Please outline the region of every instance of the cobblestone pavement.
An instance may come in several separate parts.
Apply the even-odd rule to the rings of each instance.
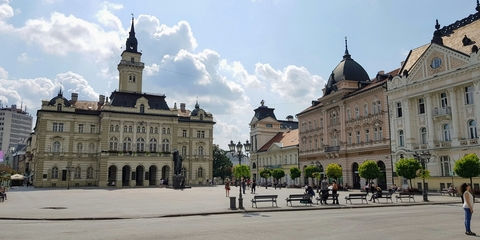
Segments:
[[[267,202],[258,203],[258,208],[252,208],[251,201],[253,194],[248,189],[243,196],[245,210],[229,210],[230,198],[225,196],[225,190],[223,186],[206,186],[204,187],[193,187],[182,191],[168,188],[109,188],[105,189],[93,188],[49,189],[43,188],[39,189],[22,187],[13,187],[8,193],[8,200],[0,203],[0,219],[19,219],[30,220],[41,219],[48,220],[115,219],[155,218],[194,215],[223,214],[239,212],[297,211],[304,210],[318,210],[336,208],[343,209],[371,207],[397,206],[431,204],[447,204],[460,203],[460,198],[440,195],[433,193],[429,195],[430,202],[422,202],[422,195],[415,195],[416,202],[396,202],[393,196],[393,203],[386,203],[385,198],[379,203],[360,204],[360,200],[352,200],[353,204],[345,203],[345,196],[356,191],[339,192],[340,205],[305,205],[295,201],[292,206],[287,206],[285,199],[291,194],[302,194],[304,189],[286,188],[279,189],[259,187],[256,192],[257,195],[278,195],[278,207],[273,207]],[[232,187],[230,197],[239,197],[239,187]],[[236,202],[238,208],[238,200]]]

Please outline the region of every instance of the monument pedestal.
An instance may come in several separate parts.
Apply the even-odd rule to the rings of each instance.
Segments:
[[[183,188],[181,186],[182,179],[183,180],[185,184],[185,177],[183,176],[174,176],[172,177],[173,183],[172,187],[175,189],[179,189]],[[185,186],[184,187],[185,189]]]

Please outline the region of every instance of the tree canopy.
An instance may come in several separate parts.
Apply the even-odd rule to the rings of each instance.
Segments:
[[[466,155],[462,158],[456,161],[454,167],[454,173],[463,178],[469,178],[470,180],[471,185],[472,183],[472,178],[477,176],[480,175],[480,160],[479,158],[476,154],[472,153]]]
[[[292,180],[296,181],[294,180],[298,178],[301,176],[301,172],[298,167],[293,167],[291,168],[290,169],[290,178],[291,176]]]
[[[316,166],[309,166],[305,168],[304,169],[304,173],[306,177],[314,178],[313,173],[317,172],[321,172],[319,168]]]
[[[410,182],[410,187],[412,187],[412,184],[411,179],[413,179],[417,177],[417,171],[422,168],[421,164],[416,159],[412,158],[403,158],[396,162],[395,167],[396,174],[403,177],[409,180]]]
[[[246,165],[242,164],[234,166],[233,171],[236,178],[241,179],[241,177],[246,178],[250,178],[250,167]]]
[[[381,176],[381,171],[377,164],[374,160],[366,160],[364,163],[360,164],[358,171],[360,176],[360,177],[364,178],[368,180],[375,179]]]
[[[213,176],[215,177],[219,177],[223,179],[224,179],[231,176],[232,174],[232,168],[233,164],[232,163],[226,155],[227,152],[219,148],[219,146],[215,144],[213,147]]]
[[[326,169],[326,175],[331,178],[336,179],[337,179],[343,176],[343,170],[341,166],[339,164],[335,163],[332,163],[328,165]]]
[[[278,180],[285,176],[285,173],[283,169],[277,168],[278,169],[274,169],[272,172],[272,176],[276,179]]]
[[[266,179],[270,177],[272,173],[271,170],[267,169],[264,169],[260,171],[260,177],[261,177]]]

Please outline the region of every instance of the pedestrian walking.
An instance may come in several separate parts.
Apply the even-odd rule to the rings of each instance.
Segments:
[[[327,204],[327,200],[329,195],[329,192],[327,179],[326,177],[322,180],[321,185],[321,201],[322,205],[325,204]]]
[[[337,205],[339,204],[338,199],[337,193],[338,189],[338,185],[336,184],[336,180],[333,180],[332,183],[332,197],[333,201],[332,204],[337,204]]]
[[[246,194],[245,190],[246,192],[246,179],[244,179],[241,181],[241,185],[243,192],[243,194]]]
[[[472,232],[470,228],[472,215],[474,211],[474,199],[472,193],[471,185],[464,182],[461,186],[461,190],[464,200],[463,208],[465,213],[465,218],[464,223],[466,231],[465,234],[467,235],[476,236],[476,234]]]
[[[373,195],[376,189],[376,188],[373,181],[372,182],[371,180],[370,185],[369,187],[372,194]]]
[[[369,183],[367,180],[365,183],[365,191],[368,197],[369,191]]]
[[[255,194],[256,188],[256,181],[254,177],[252,182],[251,189],[251,193]]]
[[[230,182],[228,178],[227,178],[225,183],[226,197],[229,197],[230,186]]]
[[[183,178],[180,183],[180,187],[182,191],[183,191],[183,190],[185,186],[185,182]]]

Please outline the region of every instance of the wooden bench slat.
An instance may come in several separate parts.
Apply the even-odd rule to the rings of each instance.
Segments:
[[[258,208],[257,206],[257,202],[272,202],[272,208],[274,203],[275,203],[275,206],[278,207],[277,202],[278,195],[255,195],[253,199],[251,200],[252,204],[252,208],[254,203],[255,205],[255,207]]]

